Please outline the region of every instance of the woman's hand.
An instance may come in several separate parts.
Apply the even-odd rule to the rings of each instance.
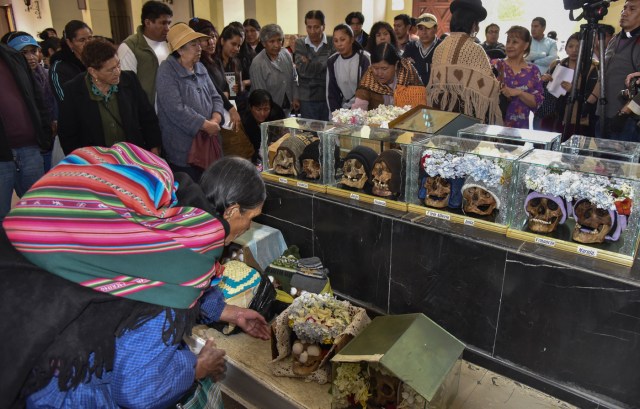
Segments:
[[[561,84],[561,86],[565,91],[570,92],[572,87],[572,83],[567,81],[562,81]]]
[[[200,379],[208,377],[215,381],[219,381],[223,379],[226,371],[225,351],[217,348],[214,340],[210,338],[207,340],[205,345],[197,356],[195,376],[196,379]]]
[[[522,90],[514,88],[511,88],[505,85],[501,89],[502,94],[507,97],[510,98],[517,97],[522,94]]]
[[[219,134],[220,128],[219,123],[212,120],[205,120],[204,123],[201,128],[203,130],[209,135],[211,136],[215,136]]]
[[[640,77],[640,72],[633,72],[635,73],[628,74],[625,80],[625,83],[626,87],[629,87],[633,79],[636,78],[636,84],[640,85],[640,79],[637,77]]]
[[[551,82],[553,79],[552,75],[548,74],[544,74],[541,76],[541,80],[544,82]]]
[[[225,321],[236,325],[248,334],[256,338],[266,340],[270,339],[270,328],[264,317],[257,312],[253,310],[227,304],[224,309],[220,317],[220,321]]]
[[[239,127],[239,124],[241,120],[240,116],[236,108],[232,107],[229,111],[230,117],[230,126],[233,131],[237,132]]]

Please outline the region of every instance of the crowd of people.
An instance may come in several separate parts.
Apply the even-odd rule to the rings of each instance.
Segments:
[[[137,31],[119,44],[97,35],[81,20],[67,22],[60,38],[53,27],[39,33],[40,41],[25,31],[10,31],[0,42],[0,167],[1,270],[21,266],[38,286],[29,299],[18,293],[4,299],[1,308],[34,301],[39,306],[25,315],[46,314],[55,299],[43,294],[51,287],[83,301],[64,307],[48,329],[36,329],[37,341],[7,355],[20,360],[8,397],[33,406],[54,401],[53,407],[92,406],[166,406],[184,401],[197,379],[218,379],[224,371],[223,354],[211,343],[196,357],[180,343],[196,322],[230,321],[258,338],[269,338],[266,321],[253,311],[225,305],[218,291],[198,280],[211,281],[219,272],[214,266],[222,246],[247,229],[252,218],[258,215],[266,194],[258,170],[262,164],[260,123],[293,116],[330,121],[331,112],[341,108],[365,110],[396,103],[398,87],[420,87],[426,107],[467,114],[485,123],[528,129],[531,115],[535,129],[616,139],[640,142],[640,95],[637,91],[640,74],[640,0],[625,0],[620,19],[620,31],[604,25],[605,45],[597,42],[578,84],[563,80],[564,96],[554,97],[548,90],[559,67],[577,70],[581,36],[573,33],[565,43],[566,58],[559,60],[555,32],[548,33],[544,17],[506,29],[506,44],[499,43],[501,27],[494,23],[484,25],[485,42],[476,37],[488,15],[481,0],[452,0],[449,32],[444,34],[435,15],[426,12],[415,18],[405,14],[372,24],[370,33],[363,31],[364,15],[355,10],[326,35],[324,12],[310,9],[304,16],[305,35],[284,44],[286,36],[279,24],[260,24],[255,18],[218,27],[202,16],[176,23],[168,3],[150,0],[143,5]],[[201,136],[210,138],[222,148],[211,168],[192,163],[193,142]],[[99,295],[86,284],[102,280],[114,284],[116,275],[141,286],[133,290]],[[124,229],[121,242],[95,244],[96,228]],[[180,252],[181,265],[193,269],[186,277],[170,278],[170,257]],[[144,265],[134,256],[145,246],[158,249],[152,266]],[[142,338],[152,340],[142,346],[154,351],[154,359],[135,358]],[[80,328],[93,333],[83,345],[69,341]],[[115,295],[114,314],[88,306],[101,305]],[[13,192],[21,199],[9,215]],[[131,261],[112,265],[115,255]],[[568,100],[574,87],[581,101]],[[35,231],[53,233],[38,240]],[[92,226],[82,220],[96,214]],[[604,85],[597,79],[604,69]],[[87,266],[96,272],[84,275]],[[171,374],[170,383],[160,374]]]

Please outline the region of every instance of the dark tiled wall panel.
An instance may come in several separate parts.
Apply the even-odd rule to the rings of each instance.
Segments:
[[[318,256],[329,269],[333,289],[361,302],[392,314],[422,312],[469,346],[468,355],[477,357],[480,364],[585,408],[640,408],[640,285],[620,274],[618,279],[549,261],[544,255],[526,256],[515,254],[514,247],[505,247],[467,238],[464,230],[422,226],[389,214],[385,215],[310,192],[301,192],[268,184],[268,198],[258,222],[281,229],[287,243],[299,245],[303,256]]]

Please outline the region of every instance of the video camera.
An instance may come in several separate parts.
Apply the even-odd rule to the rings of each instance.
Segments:
[[[581,8],[587,8],[603,6],[608,6],[610,2],[618,1],[616,0],[563,0],[565,10],[573,10]]]

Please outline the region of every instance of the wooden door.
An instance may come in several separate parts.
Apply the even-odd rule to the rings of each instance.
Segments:
[[[451,0],[433,0],[419,1],[413,0],[413,8],[412,15],[416,18],[423,13],[430,13],[436,16],[438,23],[438,27],[437,36],[439,36],[450,31],[449,26],[451,15],[449,7]]]

